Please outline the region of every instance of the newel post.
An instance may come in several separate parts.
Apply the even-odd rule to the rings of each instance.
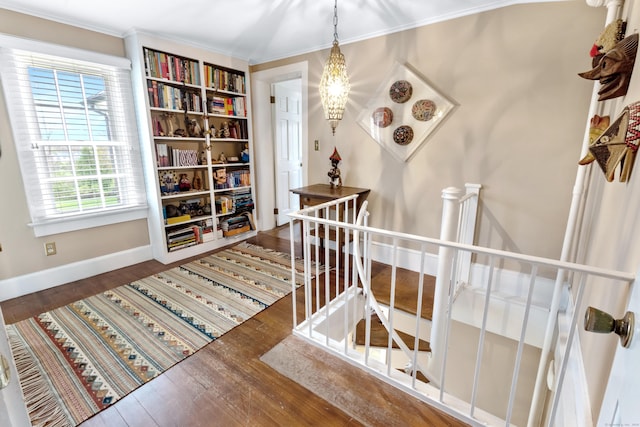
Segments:
[[[445,341],[447,306],[451,289],[451,276],[454,253],[453,249],[441,246],[438,255],[438,265],[436,278],[430,342],[432,353],[428,370],[435,385],[440,386],[442,370],[442,366],[446,352]],[[449,241],[455,241],[457,232],[459,213],[459,202],[461,190],[454,187],[447,187],[442,192],[443,207],[440,240]]]

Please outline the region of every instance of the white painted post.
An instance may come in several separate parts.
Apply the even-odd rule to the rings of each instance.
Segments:
[[[457,242],[472,245],[474,241],[480,190],[482,186],[479,184],[465,183],[466,192],[465,196],[474,194],[473,198],[466,200],[463,204],[463,209],[461,217],[460,230],[460,234]],[[461,251],[458,256],[458,281],[457,286],[465,285],[469,283],[471,266],[471,252]]]
[[[438,264],[435,288],[430,344],[432,352],[428,367],[428,371],[435,386],[440,386],[442,364],[447,350],[444,348],[446,327],[447,306],[450,289],[450,281],[454,251],[452,248],[440,247],[438,257]],[[454,241],[456,237],[459,214],[459,201],[461,190],[453,187],[449,187],[442,190],[443,208],[440,240]]]

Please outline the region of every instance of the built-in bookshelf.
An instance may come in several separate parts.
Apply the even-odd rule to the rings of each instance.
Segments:
[[[140,132],[145,155],[145,175],[151,208],[148,220],[151,244],[155,258],[164,263],[169,263],[213,249],[250,236],[255,229],[253,217],[255,208],[254,201],[252,150],[248,72],[248,64],[244,61],[136,32],[126,38],[126,49],[132,63]]]

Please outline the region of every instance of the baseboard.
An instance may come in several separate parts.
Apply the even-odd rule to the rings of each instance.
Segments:
[[[47,289],[77,280],[85,278],[152,259],[152,251],[150,246],[143,246],[86,260],[76,262],[53,268],[6,279],[0,281],[0,301],[3,301]]]

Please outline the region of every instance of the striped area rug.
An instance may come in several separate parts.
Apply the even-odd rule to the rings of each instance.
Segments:
[[[291,292],[291,260],[288,255],[245,243],[163,272],[39,315],[21,322],[6,326],[32,424],[39,426],[75,426],[108,406],[284,296]],[[303,272],[302,261],[296,260],[296,271]]]

